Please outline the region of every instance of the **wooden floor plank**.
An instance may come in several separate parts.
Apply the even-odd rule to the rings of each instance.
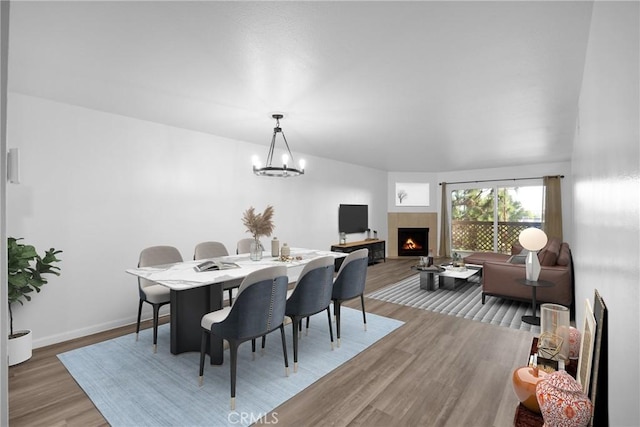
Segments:
[[[292,426],[334,425],[339,426],[458,426],[462,425],[485,426],[512,426],[517,400],[511,389],[511,372],[525,362],[531,342],[532,334],[390,303],[364,298],[367,312],[402,320],[406,324],[281,405],[265,418],[265,423]],[[9,369],[9,419],[12,427],[29,426],[107,426],[106,421],[55,356],[60,353],[134,332],[135,325],[125,327],[35,350],[32,359]],[[409,268],[416,261],[409,259],[389,259],[369,267],[366,292],[372,292],[416,273]],[[345,306],[360,309],[359,300],[347,302]]]

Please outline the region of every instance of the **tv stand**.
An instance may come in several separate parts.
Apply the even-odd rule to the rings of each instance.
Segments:
[[[345,253],[350,253],[360,249],[369,249],[368,260],[369,264],[373,264],[377,261],[382,260],[386,263],[386,243],[384,240],[376,239],[366,239],[366,240],[334,245],[331,246],[331,251]]]

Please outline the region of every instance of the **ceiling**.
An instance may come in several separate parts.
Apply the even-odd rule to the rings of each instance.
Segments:
[[[301,153],[397,172],[440,172],[570,160],[592,7],[591,2],[483,2],[248,2],[186,1],[99,2],[95,1],[43,2],[19,1],[10,4],[9,90],[99,110],[268,146],[274,124],[272,112],[285,112],[281,124],[296,158]]]

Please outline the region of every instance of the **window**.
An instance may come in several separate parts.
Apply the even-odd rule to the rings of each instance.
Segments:
[[[451,227],[452,251],[459,252],[493,251],[503,253],[510,253],[512,244],[517,241],[520,231],[529,227],[542,227],[543,192],[543,185],[524,185],[522,186],[499,186],[479,188],[464,188],[452,190],[450,195],[451,205]]]

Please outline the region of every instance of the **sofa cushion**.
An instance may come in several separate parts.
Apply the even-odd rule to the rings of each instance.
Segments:
[[[493,261],[496,262],[505,262],[509,259],[509,255],[499,253],[491,252],[476,252],[464,258],[464,263],[469,264],[481,265],[485,262]]]
[[[566,243],[562,243],[558,257],[556,263],[561,266],[568,266],[571,260],[570,248],[569,247],[568,243],[564,242]]]
[[[526,252],[524,252],[524,249],[520,243],[516,241],[516,242],[513,243],[511,249],[511,255],[516,255],[524,253],[526,254]]]
[[[541,266],[552,266],[556,265],[557,259],[559,255],[561,244],[560,240],[556,238],[551,238],[545,247],[540,251],[538,255]]]

